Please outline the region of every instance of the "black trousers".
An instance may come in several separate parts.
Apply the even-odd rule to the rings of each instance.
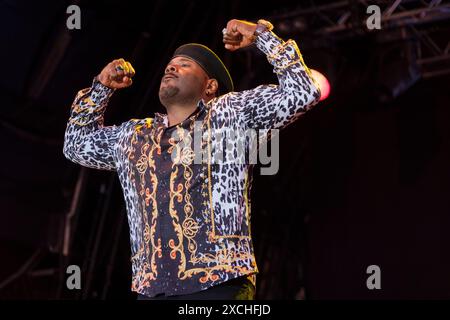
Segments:
[[[239,277],[241,278],[234,279],[202,291],[186,295],[168,296],[161,294],[154,297],[148,297],[142,294],[138,294],[138,300],[253,300],[255,296],[255,288],[251,282],[244,277]]]

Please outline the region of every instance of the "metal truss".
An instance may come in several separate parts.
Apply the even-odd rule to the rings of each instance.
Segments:
[[[323,39],[336,41],[369,34],[380,33],[381,37],[391,32],[395,32],[401,29],[406,30],[408,35],[412,35],[419,43],[417,58],[417,63],[420,67],[423,78],[429,78],[450,73],[450,42],[448,37],[442,38],[442,28],[448,29],[443,33],[450,34],[450,24],[446,23],[450,18],[450,3],[439,0],[426,1],[422,0],[393,0],[389,1],[381,0],[376,1],[358,0],[338,1],[327,4],[317,4],[312,1],[310,7],[297,9],[269,17],[280,31],[288,34],[297,33],[308,33],[319,39]],[[373,12],[367,13],[367,8],[373,4],[379,7],[381,15],[380,23],[381,29],[369,30],[366,24],[366,20]]]

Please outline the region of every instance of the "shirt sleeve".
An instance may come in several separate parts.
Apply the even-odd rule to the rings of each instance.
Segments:
[[[272,32],[264,32],[256,38],[256,45],[260,50],[266,54],[268,60],[274,68],[274,72],[278,76],[279,85],[261,85],[253,89],[239,92],[233,92],[225,99],[229,99],[227,104],[237,111],[237,114],[244,119],[245,124],[250,128],[257,129],[281,129],[287,126],[296,120],[318,102],[320,98],[320,90],[318,85],[312,77],[309,69],[305,64],[295,41],[291,40],[285,42],[279,38]]]
[[[116,170],[116,148],[118,141],[120,127],[114,126],[103,126],[104,118],[104,112],[108,102],[114,90],[102,85],[102,84],[94,78],[93,85],[89,88],[79,91],[72,105],[70,117],[66,128],[63,151],[66,158],[81,165],[91,168],[107,170]]]

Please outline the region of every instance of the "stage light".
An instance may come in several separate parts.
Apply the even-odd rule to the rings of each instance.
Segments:
[[[330,84],[328,80],[323,74],[316,70],[312,69],[310,69],[312,76],[316,81],[319,85],[321,92],[321,94],[320,101],[324,100],[329,96],[330,92]]]

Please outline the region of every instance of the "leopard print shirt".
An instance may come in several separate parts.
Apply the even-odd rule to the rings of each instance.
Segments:
[[[257,37],[256,44],[258,49],[265,53],[279,80],[279,85],[262,85],[250,90],[229,93],[211,100],[206,104],[200,101],[197,110],[179,125],[168,127],[167,115],[158,113],[152,118],[130,120],[117,126],[104,126],[103,116],[109,99],[114,91],[95,80],[91,87],[78,92],[73,104],[65,135],[64,154],[71,161],[90,168],[116,171],[122,187],[126,206],[130,233],[132,272],[132,290],[151,297],[161,293],[176,295],[193,293],[241,276],[246,276],[254,282],[257,270],[250,228],[251,209],[249,196],[251,189],[253,164],[224,161],[216,164],[211,156],[212,151],[220,149],[224,141],[212,132],[226,129],[235,132],[250,129],[258,130],[281,129],[292,123],[319,101],[320,92],[294,41],[284,42],[272,32],[265,32]],[[199,123],[202,137],[201,145],[206,151],[203,163],[194,163],[193,141],[195,123]],[[251,144],[251,139],[238,135],[228,143],[234,147]],[[231,158],[236,157],[236,152],[231,152]]]

